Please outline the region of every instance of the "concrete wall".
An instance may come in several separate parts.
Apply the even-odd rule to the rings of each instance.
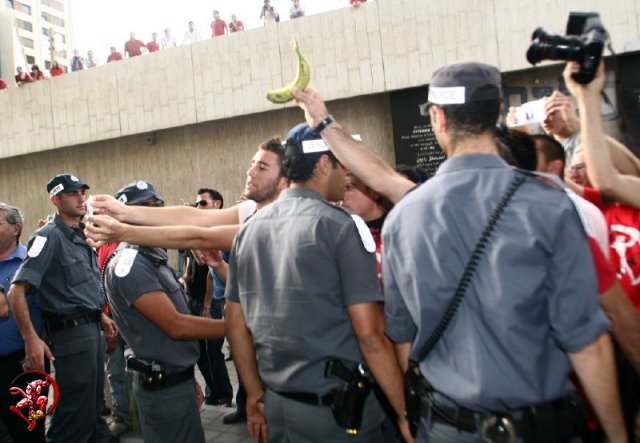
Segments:
[[[348,8],[202,42],[49,80],[43,84],[3,92],[0,96],[0,109],[12,109],[7,118],[0,119],[0,159],[8,157],[192,124],[280,109],[263,98],[267,90],[286,84],[295,71],[291,42],[295,37],[313,66],[313,85],[321,90],[327,99],[339,99],[423,85],[437,67],[460,59],[475,59],[498,65],[504,72],[529,68],[524,56],[533,29],[541,24],[553,32],[563,33],[569,10],[599,10],[611,32],[614,49],[621,52],[625,42],[637,39],[639,34],[638,0],[552,0],[536,1],[460,0],[453,2],[437,2],[421,0],[377,0],[357,9]]]
[[[302,110],[294,108],[273,112],[257,114],[158,131],[153,134],[140,134],[0,160],[0,200],[21,208],[26,215],[25,238],[34,230],[38,220],[54,209],[45,190],[46,183],[50,177],[63,172],[74,173],[91,186],[90,193],[113,193],[123,185],[137,178],[151,181],[169,204],[181,204],[182,199],[194,203],[197,189],[203,186],[212,187],[222,192],[227,206],[231,205],[243,190],[246,170],[258,145],[273,135],[283,137],[290,128],[303,120]],[[332,112],[351,130],[361,134],[367,142],[389,162],[394,160],[391,123],[388,111],[388,95],[375,95],[350,100],[331,102]],[[147,137],[155,135],[155,144],[147,144]]]
[[[182,199],[192,201],[199,186],[211,186],[220,190],[230,203],[242,192],[246,167],[258,144],[273,135],[284,136],[288,129],[303,119],[302,112],[293,105],[275,106],[264,98],[265,91],[288,82],[295,70],[291,41],[294,36],[313,66],[312,82],[330,102],[330,110],[354,133],[361,133],[368,144],[393,163],[392,132],[387,91],[425,84],[434,68],[459,59],[478,59],[499,65],[504,72],[529,68],[524,57],[532,29],[541,24],[551,31],[562,33],[569,10],[599,10],[612,34],[614,48],[620,50],[626,41],[639,38],[640,0],[546,0],[538,2],[519,0],[505,4],[496,0],[460,0],[446,3],[421,0],[377,0],[357,9],[345,9],[185,46],[64,76],[0,93],[0,200],[19,206],[27,216],[25,235],[33,230],[37,220],[53,210],[43,186],[51,176],[65,171],[75,173],[92,186],[91,193],[111,193],[135,178],[152,181],[170,204],[180,204]],[[505,75],[505,85],[524,86],[529,92],[537,80],[556,85],[558,67]]]

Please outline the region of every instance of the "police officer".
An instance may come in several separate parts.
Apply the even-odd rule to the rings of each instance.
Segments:
[[[575,369],[611,441],[626,442],[615,381],[614,365],[607,321],[598,304],[599,286],[605,290],[615,283],[614,273],[596,275],[590,245],[572,201],[562,190],[513,170],[497,156],[495,126],[501,107],[501,76],[495,67],[480,63],[456,63],[436,70],[430,83],[427,111],[437,140],[449,158],[431,179],[405,197],[392,210],[383,229],[383,277],[385,288],[386,333],[397,343],[397,353],[416,362],[428,385],[424,381],[423,406],[418,432],[418,441],[441,442],[562,442],[575,441],[580,415],[568,374]],[[489,240],[483,244],[480,259],[469,260],[485,225],[508,189],[517,189],[505,206]],[[447,309],[458,287],[464,288],[463,297],[451,316]],[[460,284],[467,262],[476,262],[477,272]],[[419,356],[426,343],[437,340],[426,358]],[[444,331],[436,327],[446,316],[452,320]]]
[[[55,379],[60,391],[59,403],[54,411],[47,434],[47,442],[78,442],[109,441],[111,436],[101,415],[103,395],[103,349],[100,331],[100,322],[107,336],[114,336],[117,331],[113,322],[102,313],[104,299],[100,287],[95,252],[86,245],[81,220],[85,214],[85,192],[89,187],[73,174],[60,174],[50,180],[46,187],[57,214],[29,239],[27,256],[15,275],[9,293],[10,304],[20,333],[25,342],[26,366],[33,369],[44,369],[44,357],[54,359]],[[26,297],[28,288],[34,289],[50,341],[50,347],[41,340],[35,330],[30,317]]]
[[[200,356],[196,339],[217,338],[224,336],[224,321],[190,315],[186,297],[172,270],[167,263],[167,255],[164,249],[138,246],[123,242],[105,262],[105,289],[114,318],[124,339],[128,343],[134,355],[128,362],[128,367],[136,372],[134,391],[138,401],[142,431],[145,442],[204,442],[204,433],[196,400],[196,386],[194,376],[194,365]],[[124,187],[115,197],[122,201],[135,202],[140,198],[140,182],[135,182]],[[150,184],[145,190],[150,198],[158,198]]]
[[[231,252],[226,292],[227,304],[225,315],[233,358],[247,392],[247,423],[250,434],[255,438],[266,437],[270,442],[299,441],[311,442],[382,441],[381,424],[384,416],[374,395],[367,395],[362,409],[339,404],[336,393],[349,386],[344,382],[351,379],[358,364],[366,362],[399,416],[399,424],[406,434],[401,373],[390,342],[383,336],[381,297],[375,271],[375,243],[362,219],[354,220],[346,211],[329,203],[343,198],[345,170],[336,160],[313,128],[302,123],[291,130],[287,139],[284,169],[291,182],[291,188],[283,191],[276,202],[257,213],[240,229]],[[358,435],[347,435],[345,423],[336,416],[364,413]],[[329,360],[345,367],[346,377],[333,376],[331,370],[324,376]]]

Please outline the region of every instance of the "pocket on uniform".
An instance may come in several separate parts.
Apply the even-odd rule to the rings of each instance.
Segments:
[[[65,258],[61,260],[65,282],[70,286],[75,286],[84,282],[88,280],[91,274],[87,269],[86,264],[82,261],[76,258],[70,257]]]

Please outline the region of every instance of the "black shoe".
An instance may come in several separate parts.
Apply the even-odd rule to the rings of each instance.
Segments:
[[[246,421],[246,412],[234,411],[234,412],[227,414],[223,416],[222,423],[225,424],[234,424],[244,422]]]
[[[229,399],[217,399],[219,400],[213,399],[205,399],[205,404],[213,406],[219,406],[232,407],[232,398],[227,398]]]

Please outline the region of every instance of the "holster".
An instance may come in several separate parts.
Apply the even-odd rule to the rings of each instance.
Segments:
[[[416,437],[418,428],[423,411],[422,408],[422,397],[426,396],[432,388],[430,384],[422,375],[420,371],[419,364],[413,360],[409,360],[408,368],[405,374],[404,381],[404,387],[406,414],[412,436]]]
[[[345,382],[344,386],[332,390],[333,398],[329,405],[333,413],[336,422],[338,426],[345,429],[348,434],[356,435],[361,428],[365,403],[373,384],[371,378],[361,364],[352,370],[348,370],[339,360],[334,359],[330,359],[325,368],[325,376],[334,376]]]

